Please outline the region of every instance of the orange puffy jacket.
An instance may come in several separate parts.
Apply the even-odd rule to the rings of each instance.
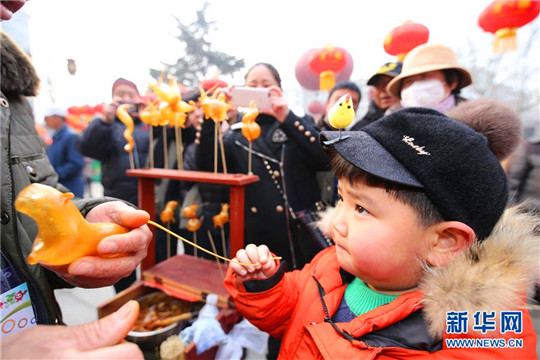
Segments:
[[[279,359],[401,359],[439,358],[480,359],[536,359],[536,337],[529,314],[523,308],[523,330],[521,334],[507,333],[503,335],[487,333],[489,337],[522,339],[523,347],[516,349],[486,349],[476,348],[448,349],[445,344],[446,335],[437,337],[428,331],[429,320],[423,308],[424,290],[413,291],[400,296],[390,303],[358,316],[352,322],[332,324],[326,320],[325,306],[330,319],[341,302],[346,287],[353,277],[341,269],[335,255],[335,248],[331,247],[321,252],[301,270],[285,273],[283,265],[271,279],[240,282],[229,268],[225,281],[225,286],[242,315],[260,329],[282,340]],[[460,334],[460,338],[480,337],[470,334]],[[441,307],[439,314],[444,321],[446,312]]]

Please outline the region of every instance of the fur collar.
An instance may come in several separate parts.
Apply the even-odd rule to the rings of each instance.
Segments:
[[[506,210],[489,237],[481,243],[476,243],[467,251],[459,255],[450,265],[440,268],[427,268],[421,287],[425,295],[424,302],[424,310],[431,334],[441,337],[445,329],[446,311],[468,311],[472,313],[485,310],[509,310],[525,307],[526,289],[534,284],[539,276],[539,265],[540,221],[538,217],[526,212],[525,208],[517,206]]]
[[[3,93],[7,95],[13,95],[36,96],[38,92],[39,84],[39,78],[30,58],[6,33],[0,31],[0,51],[1,55],[0,70],[0,88]]]
[[[525,306],[525,290],[530,289],[540,276],[539,267],[540,219],[522,207],[518,206],[506,210],[489,237],[480,243],[475,243],[471,248],[457,256],[453,262],[446,267],[436,268],[426,267],[420,287],[424,294],[423,309],[431,336],[439,339],[445,330],[446,311],[468,311],[472,313],[485,310],[495,311],[517,309]],[[321,219],[316,225],[326,234],[331,234],[330,222],[332,217],[333,207],[321,214]]]

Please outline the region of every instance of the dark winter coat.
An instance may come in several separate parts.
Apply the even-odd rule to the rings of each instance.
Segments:
[[[76,196],[82,198],[84,194],[84,189],[83,170],[85,162],[77,147],[76,143],[78,137],[69,127],[64,125],[53,135],[53,142],[46,151],[50,161],[58,175],[60,183],[70,190]]]
[[[117,117],[112,124],[105,123],[99,118],[95,118],[83,132],[80,137],[79,146],[81,153],[84,155],[101,161],[102,182],[104,189],[104,195],[118,198],[129,202],[135,205],[138,205],[137,186],[137,178],[126,175],[126,170],[130,169],[129,153],[124,150],[126,141],[123,135],[125,127]],[[133,134],[134,144],[133,153],[135,168],[140,168],[144,167],[148,155],[149,143],[148,125],[144,124],[136,117],[134,121],[135,128]]]
[[[383,117],[385,113],[385,109],[381,109],[376,105],[375,101],[372,100],[369,105],[367,112],[362,119],[352,126],[350,130],[353,131],[361,130],[362,128]]]
[[[311,117],[299,117],[290,111],[283,123],[268,115],[259,115],[256,121],[261,127],[261,135],[253,141],[252,172],[259,177],[259,181],[246,186],[245,211],[245,243],[266,244],[287,261],[290,270],[292,266],[291,243],[288,224],[287,204],[284,199],[285,194],[292,210],[297,211],[310,208],[320,199],[320,193],[316,179],[316,171],[329,170],[329,159],[322,150],[318,142],[319,131]],[[238,123],[224,137],[224,142],[228,172],[233,173],[248,173],[248,142],[241,133]],[[204,122],[201,135],[201,144],[198,148],[196,157],[198,168],[207,171],[213,171],[213,141],[214,123],[210,120]]]
[[[14,201],[21,190],[31,183],[42,183],[56,188],[64,192],[68,190],[58,183],[58,177],[47,157],[40,138],[35,130],[32,109],[24,96],[36,96],[39,80],[29,58],[9,37],[1,32],[1,59],[0,66],[1,72],[0,115],[1,147],[0,151],[1,203],[1,257],[2,269],[12,265],[21,281],[27,283],[38,323],[45,324],[58,324],[62,322],[60,310],[54,296],[54,288],[71,287],[54,273],[38,265],[29,265],[26,260],[37,233],[36,223],[29,217],[17,212],[14,207]],[[106,200],[85,200],[79,199],[74,202],[84,215],[95,206]]]

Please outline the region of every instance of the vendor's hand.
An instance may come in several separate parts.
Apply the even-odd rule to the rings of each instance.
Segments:
[[[54,271],[66,281],[77,286],[91,288],[111,285],[130,274],[147,254],[147,249],[152,237],[152,233],[146,225],[150,217],[147,212],[135,209],[120,201],[114,201],[101,204],[92,209],[86,216],[86,220],[90,222],[112,222],[131,229],[128,233],[117,235],[112,235],[102,239],[98,246],[98,252],[103,255],[112,255],[119,254],[119,257],[110,257],[88,256],[79,258],[68,266],[58,267],[44,266]]]
[[[272,254],[266,245],[257,246],[253,244],[248,244],[246,248],[238,251],[235,258],[230,262],[230,266],[240,280],[244,281],[256,279],[257,280],[262,280],[270,278],[276,272],[277,268],[276,260],[272,259]],[[254,266],[252,265],[246,266],[238,264],[238,262],[243,263],[257,263],[259,264]]]
[[[289,112],[289,110],[286,98],[283,95],[283,90],[276,86],[272,86],[267,89],[269,89],[270,99],[272,106],[272,111],[271,115],[272,115],[281,123],[284,121]]]
[[[6,337],[1,340],[2,358],[7,359],[143,359],[143,354],[135,343],[121,342],[133,326],[138,317],[139,305],[136,301],[130,301],[116,312],[100,320],[73,327],[39,325]]]

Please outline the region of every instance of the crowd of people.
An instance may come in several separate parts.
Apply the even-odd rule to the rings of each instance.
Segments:
[[[527,286],[537,281],[540,223],[539,140],[522,138],[519,118],[508,106],[493,100],[467,100],[459,92],[472,83],[471,73],[460,64],[456,53],[446,45],[426,43],[415,48],[400,62],[386,62],[366,81],[371,93],[363,95],[357,83],[347,81],[336,84],[328,93],[324,114],[319,119],[297,115],[289,107],[277,68],[265,62],[254,64],[245,74],[243,86],[268,89],[271,109],[260,111],[256,119],[262,133],[250,144],[242,134],[242,114],[232,107],[222,128],[225,159],[219,159],[219,172],[248,173],[248,161],[258,181],[246,187],[244,234],[246,248],[230,255],[246,265],[231,262],[224,284],[241,314],[260,329],[269,333],[268,358],[301,358],[404,357],[430,355],[476,359],[485,356],[536,358],[536,335],[525,306]],[[136,303],[130,302],[109,317],[75,328],[60,327],[63,320],[52,290],[64,287],[97,287],[114,285],[118,292],[135,282],[135,269],[144,257],[151,240],[147,213],[138,209],[137,179],[126,175],[126,169],[148,167],[151,156],[154,166],[175,168],[174,132],[153,131],[139,117],[145,103],[134,82],[120,77],[112,84],[111,101],[80,135],[68,127],[64,110],[54,105],[47,109],[44,121],[53,142],[46,147],[35,131],[32,110],[25,97],[35,96],[40,82],[30,59],[7,34],[2,33],[1,119],[2,123],[2,293],[24,283],[29,291],[37,327],[2,338],[2,355],[6,358],[58,357],[137,358],[142,356],[135,345],[121,342],[136,319]],[[128,228],[130,232],[102,240],[97,250],[101,256],[88,256],[62,267],[29,264],[25,261],[38,230],[30,219],[15,210],[13,200],[26,185],[38,182],[75,195],[74,203],[89,222],[110,221]],[[498,339],[523,339],[521,348],[451,348],[445,341],[453,336],[448,314],[498,311],[495,316],[520,309],[520,328],[497,332]],[[211,249],[208,233],[220,236],[210,220],[229,201],[227,187],[206,184],[165,181],[158,184],[156,218],[169,200],[178,201],[179,209],[196,202],[203,218],[198,245]],[[183,170],[214,171],[215,128],[213,121],[205,121],[197,88],[183,97],[193,101],[183,138]],[[329,120],[329,111],[343,95],[350,94],[355,112],[363,96],[370,98],[367,112],[349,127],[348,136],[341,138]],[[84,156],[101,162],[104,198],[84,197]],[[300,237],[296,227],[302,211],[326,208],[316,230]],[[125,151],[124,125],[115,112],[121,104],[127,104],[134,123],[132,155]],[[229,254],[228,238],[212,244],[220,254]],[[175,232],[187,235],[187,229],[178,212]],[[156,241],[158,261],[165,259],[164,241]],[[230,95],[231,87],[206,89]],[[321,236],[331,240],[322,245],[310,236]],[[475,337],[475,332],[457,332],[463,338]],[[186,246],[185,253],[195,255],[193,248]]]

